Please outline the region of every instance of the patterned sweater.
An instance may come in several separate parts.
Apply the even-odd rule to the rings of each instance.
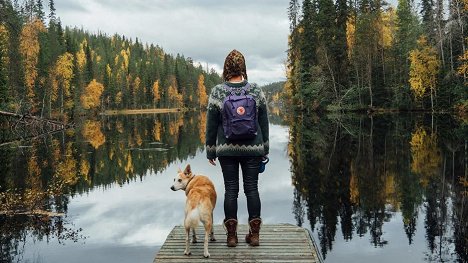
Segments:
[[[232,141],[225,138],[222,123],[222,113],[223,99],[231,93],[221,84],[217,84],[212,90],[209,98],[207,115],[206,134],[206,150],[208,159],[213,159],[217,157],[228,156],[266,156],[269,152],[269,125],[267,113],[267,106],[266,99],[263,92],[256,84],[252,84],[247,93],[253,96],[256,101],[257,109],[257,128],[258,126],[257,136],[253,139]],[[238,83],[224,82],[227,86],[234,88],[236,95],[240,95],[242,87],[246,85],[247,81]]]

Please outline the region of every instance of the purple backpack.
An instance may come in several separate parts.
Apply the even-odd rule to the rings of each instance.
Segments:
[[[225,88],[231,93],[223,100],[223,105],[222,116],[224,133],[225,137],[230,140],[235,140],[252,139],[256,137],[257,133],[257,121],[256,102],[252,95],[245,94],[250,89],[250,85],[248,82],[241,90],[241,95],[236,95],[233,89],[225,85]]]

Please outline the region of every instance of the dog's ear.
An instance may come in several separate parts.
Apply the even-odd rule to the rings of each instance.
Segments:
[[[191,169],[190,164],[188,164],[185,169],[184,172],[185,175],[190,175],[192,173]]]
[[[180,167],[178,167],[178,173],[182,173],[182,169],[181,171]]]

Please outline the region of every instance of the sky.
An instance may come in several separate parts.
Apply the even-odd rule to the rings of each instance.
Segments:
[[[222,67],[226,56],[232,49],[236,49],[243,53],[245,57],[249,81],[262,85],[278,81],[285,80],[285,64],[287,53],[287,40],[289,29],[287,11],[288,1],[282,0],[239,0],[235,1],[201,0],[130,0],[123,1],[106,0],[55,0],[56,11],[63,25],[80,27],[93,33],[100,31],[111,35],[115,33],[157,45],[163,48],[166,52],[174,55],[178,53],[191,58],[196,62],[202,63],[203,67],[214,68],[218,73],[222,73]]]

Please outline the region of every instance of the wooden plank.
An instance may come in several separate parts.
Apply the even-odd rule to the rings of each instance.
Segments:
[[[263,225],[260,234],[260,246],[256,247],[252,247],[245,243],[244,239],[248,229],[248,225],[239,225],[238,229],[239,243],[237,247],[232,248],[226,247],[226,240],[225,231],[221,225],[215,225],[214,230],[217,241],[209,243],[210,258],[206,259],[203,256],[203,251],[204,229],[200,227],[196,229],[198,243],[191,245],[191,249],[192,255],[186,257],[183,253],[185,248],[185,231],[183,226],[176,226],[169,234],[165,242],[156,256],[153,263],[210,262],[274,262],[309,263],[322,262],[312,237],[306,229],[288,224],[280,224],[276,225]]]

